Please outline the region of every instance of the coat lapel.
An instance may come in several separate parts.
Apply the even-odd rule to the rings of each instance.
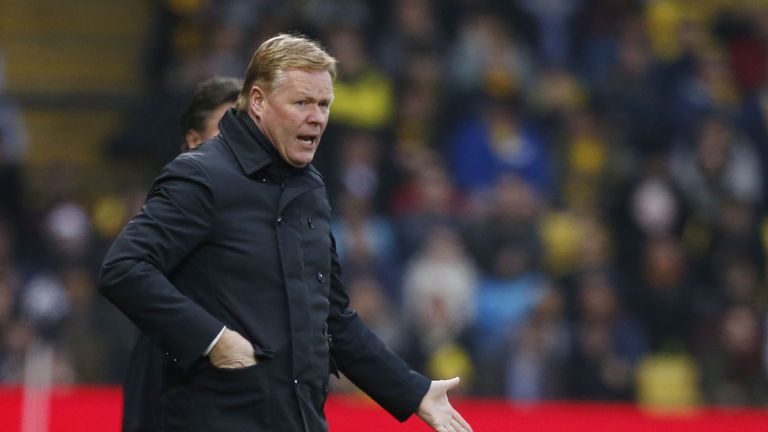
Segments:
[[[285,184],[285,188],[280,198],[278,205],[278,214],[282,213],[285,207],[296,198],[305,193],[325,185],[320,175],[313,166],[309,166],[303,170],[301,175],[298,175],[288,178]]]

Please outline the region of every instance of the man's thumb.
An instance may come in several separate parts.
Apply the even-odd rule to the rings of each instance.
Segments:
[[[446,385],[446,390],[450,390],[458,386],[460,382],[460,378],[458,376],[456,377],[455,377],[445,381]]]

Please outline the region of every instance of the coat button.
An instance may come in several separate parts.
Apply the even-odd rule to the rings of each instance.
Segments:
[[[282,216],[278,216],[277,220],[276,218],[276,222],[279,226],[280,225],[283,223],[283,219]]]
[[[317,275],[317,280],[321,283],[325,283],[325,276],[322,272],[318,272]]]
[[[308,227],[311,229],[314,229],[314,225],[311,217],[310,216],[307,220]]]
[[[323,336],[327,336],[328,334],[328,328],[327,324],[324,323],[322,326],[322,334]]]

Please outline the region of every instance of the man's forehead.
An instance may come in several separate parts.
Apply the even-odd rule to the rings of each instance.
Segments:
[[[308,69],[292,68],[293,69],[288,69],[283,72],[285,78],[289,80],[302,81],[327,81],[332,84],[332,79],[330,73],[326,70],[312,70]]]
[[[309,71],[301,69],[290,69],[285,72],[285,79],[281,86],[288,90],[311,94],[322,93],[332,96],[333,92],[333,83],[329,71]]]

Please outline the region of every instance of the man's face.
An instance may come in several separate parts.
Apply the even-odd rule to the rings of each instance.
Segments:
[[[220,105],[210,112],[203,122],[203,131],[190,130],[185,135],[186,149],[182,149],[182,151],[191,150],[199,146],[203,142],[212,138],[219,134],[219,129],[218,124],[226,111],[235,106],[231,101]]]
[[[256,123],[273,144],[286,162],[295,167],[303,167],[312,161],[328,121],[330,105],[333,99],[333,84],[329,71],[310,71],[293,69],[284,72],[284,82],[269,94],[255,86],[251,93],[251,111]]]

